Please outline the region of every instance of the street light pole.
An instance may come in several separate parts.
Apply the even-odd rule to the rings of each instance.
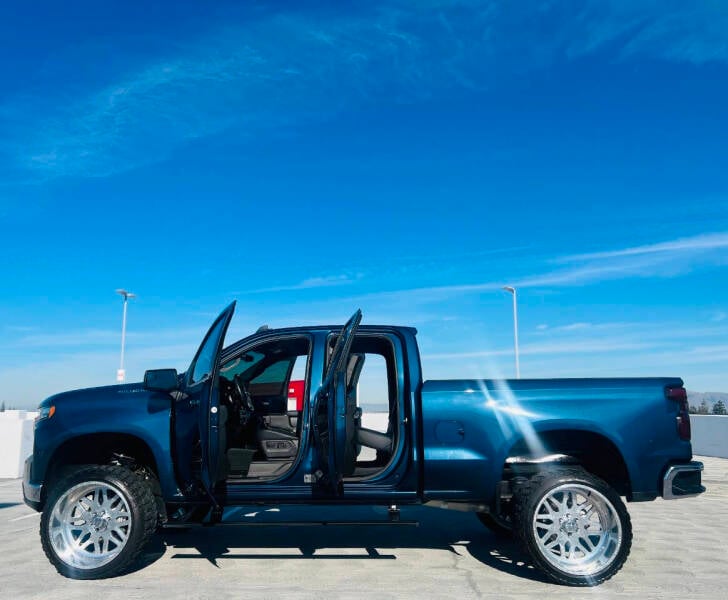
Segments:
[[[503,286],[502,289],[512,294],[513,300],[513,311],[514,333],[515,360],[516,372],[516,378],[520,379],[519,351],[518,336],[518,328],[517,305],[517,293],[515,287],[509,286]]]
[[[129,298],[134,298],[135,294],[129,292],[123,289],[117,289],[116,293],[120,294],[123,298],[123,311],[122,326],[121,345],[120,366],[117,372],[117,381],[121,383],[124,381],[125,377],[124,362],[125,340],[126,321],[127,313],[127,304]]]

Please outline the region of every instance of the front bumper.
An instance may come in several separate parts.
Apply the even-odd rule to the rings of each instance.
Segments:
[[[694,461],[684,464],[679,464],[671,465],[667,470],[663,479],[663,486],[662,497],[667,500],[696,496],[704,492],[706,488],[701,483],[701,473],[703,469],[703,463]]]
[[[31,454],[26,460],[24,464],[23,482],[22,485],[24,500],[25,503],[36,511],[40,511],[42,507],[41,499],[42,489],[42,484],[33,484],[30,480],[33,457]]]

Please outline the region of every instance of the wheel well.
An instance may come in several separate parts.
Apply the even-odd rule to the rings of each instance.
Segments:
[[[114,433],[94,433],[78,436],[66,441],[57,448],[47,470],[46,481],[57,478],[69,466],[85,464],[110,464],[121,456],[121,460],[131,463],[137,467],[147,468],[158,478],[158,472],[156,462],[149,446],[141,439],[130,434]]]
[[[623,458],[617,447],[607,438],[595,432],[576,430],[555,430],[540,432],[538,436],[546,454],[559,454],[566,455],[571,462],[579,464],[592,474],[604,480],[621,495],[630,498],[631,490],[629,474]],[[511,459],[516,457],[535,458],[542,455],[542,452],[536,452],[528,446],[525,439],[521,439],[511,448],[507,458]],[[506,464],[504,468],[504,479],[514,476],[512,465]],[[544,468],[550,463],[546,462],[535,465],[540,469]]]

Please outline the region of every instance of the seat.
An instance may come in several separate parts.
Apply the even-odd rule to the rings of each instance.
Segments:
[[[259,420],[256,435],[259,446],[261,450],[267,459],[294,458],[298,453],[299,440],[294,430],[273,425],[271,421],[267,416]]]
[[[295,458],[298,451],[299,441],[297,437],[287,432],[279,431],[272,429],[262,428],[258,430],[258,439],[260,448],[267,459],[284,458]]]

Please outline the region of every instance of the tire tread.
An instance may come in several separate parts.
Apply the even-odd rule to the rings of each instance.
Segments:
[[[116,576],[124,573],[134,564],[156,530],[158,517],[157,503],[150,484],[134,472],[124,467],[113,465],[83,465],[66,473],[56,481],[50,493],[41,519],[40,530],[41,545],[47,558],[61,575],[76,579],[96,579]],[[135,546],[119,560],[116,559],[107,565],[88,571],[79,569],[66,565],[59,560],[51,547],[49,538],[44,533],[51,510],[58,496],[75,484],[84,481],[107,478],[119,481],[125,486],[141,514],[141,534],[135,542]]]
[[[614,576],[622,567],[629,556],[632,540],[632,529],[630,515],[617,495],[618,502],[612,502],[622,520],[622,547],[627,549],[618,561],[604,572],[595,577],[570,576],[561,574],[538,555],[537,551],[533,551],[529,543],[531,536],[531,525],[528,517],[532,495],[548,480],[553,478],[562,480],[569,479],[580,481],[596,487],[600,491],[614,491],[606,482],[578,466],[551,468],[514,484],[514,496],[513,509],[514,531],[526,551],[543,571],[555,582],[564,585],[575,587],[586,587],[600,584]]]

